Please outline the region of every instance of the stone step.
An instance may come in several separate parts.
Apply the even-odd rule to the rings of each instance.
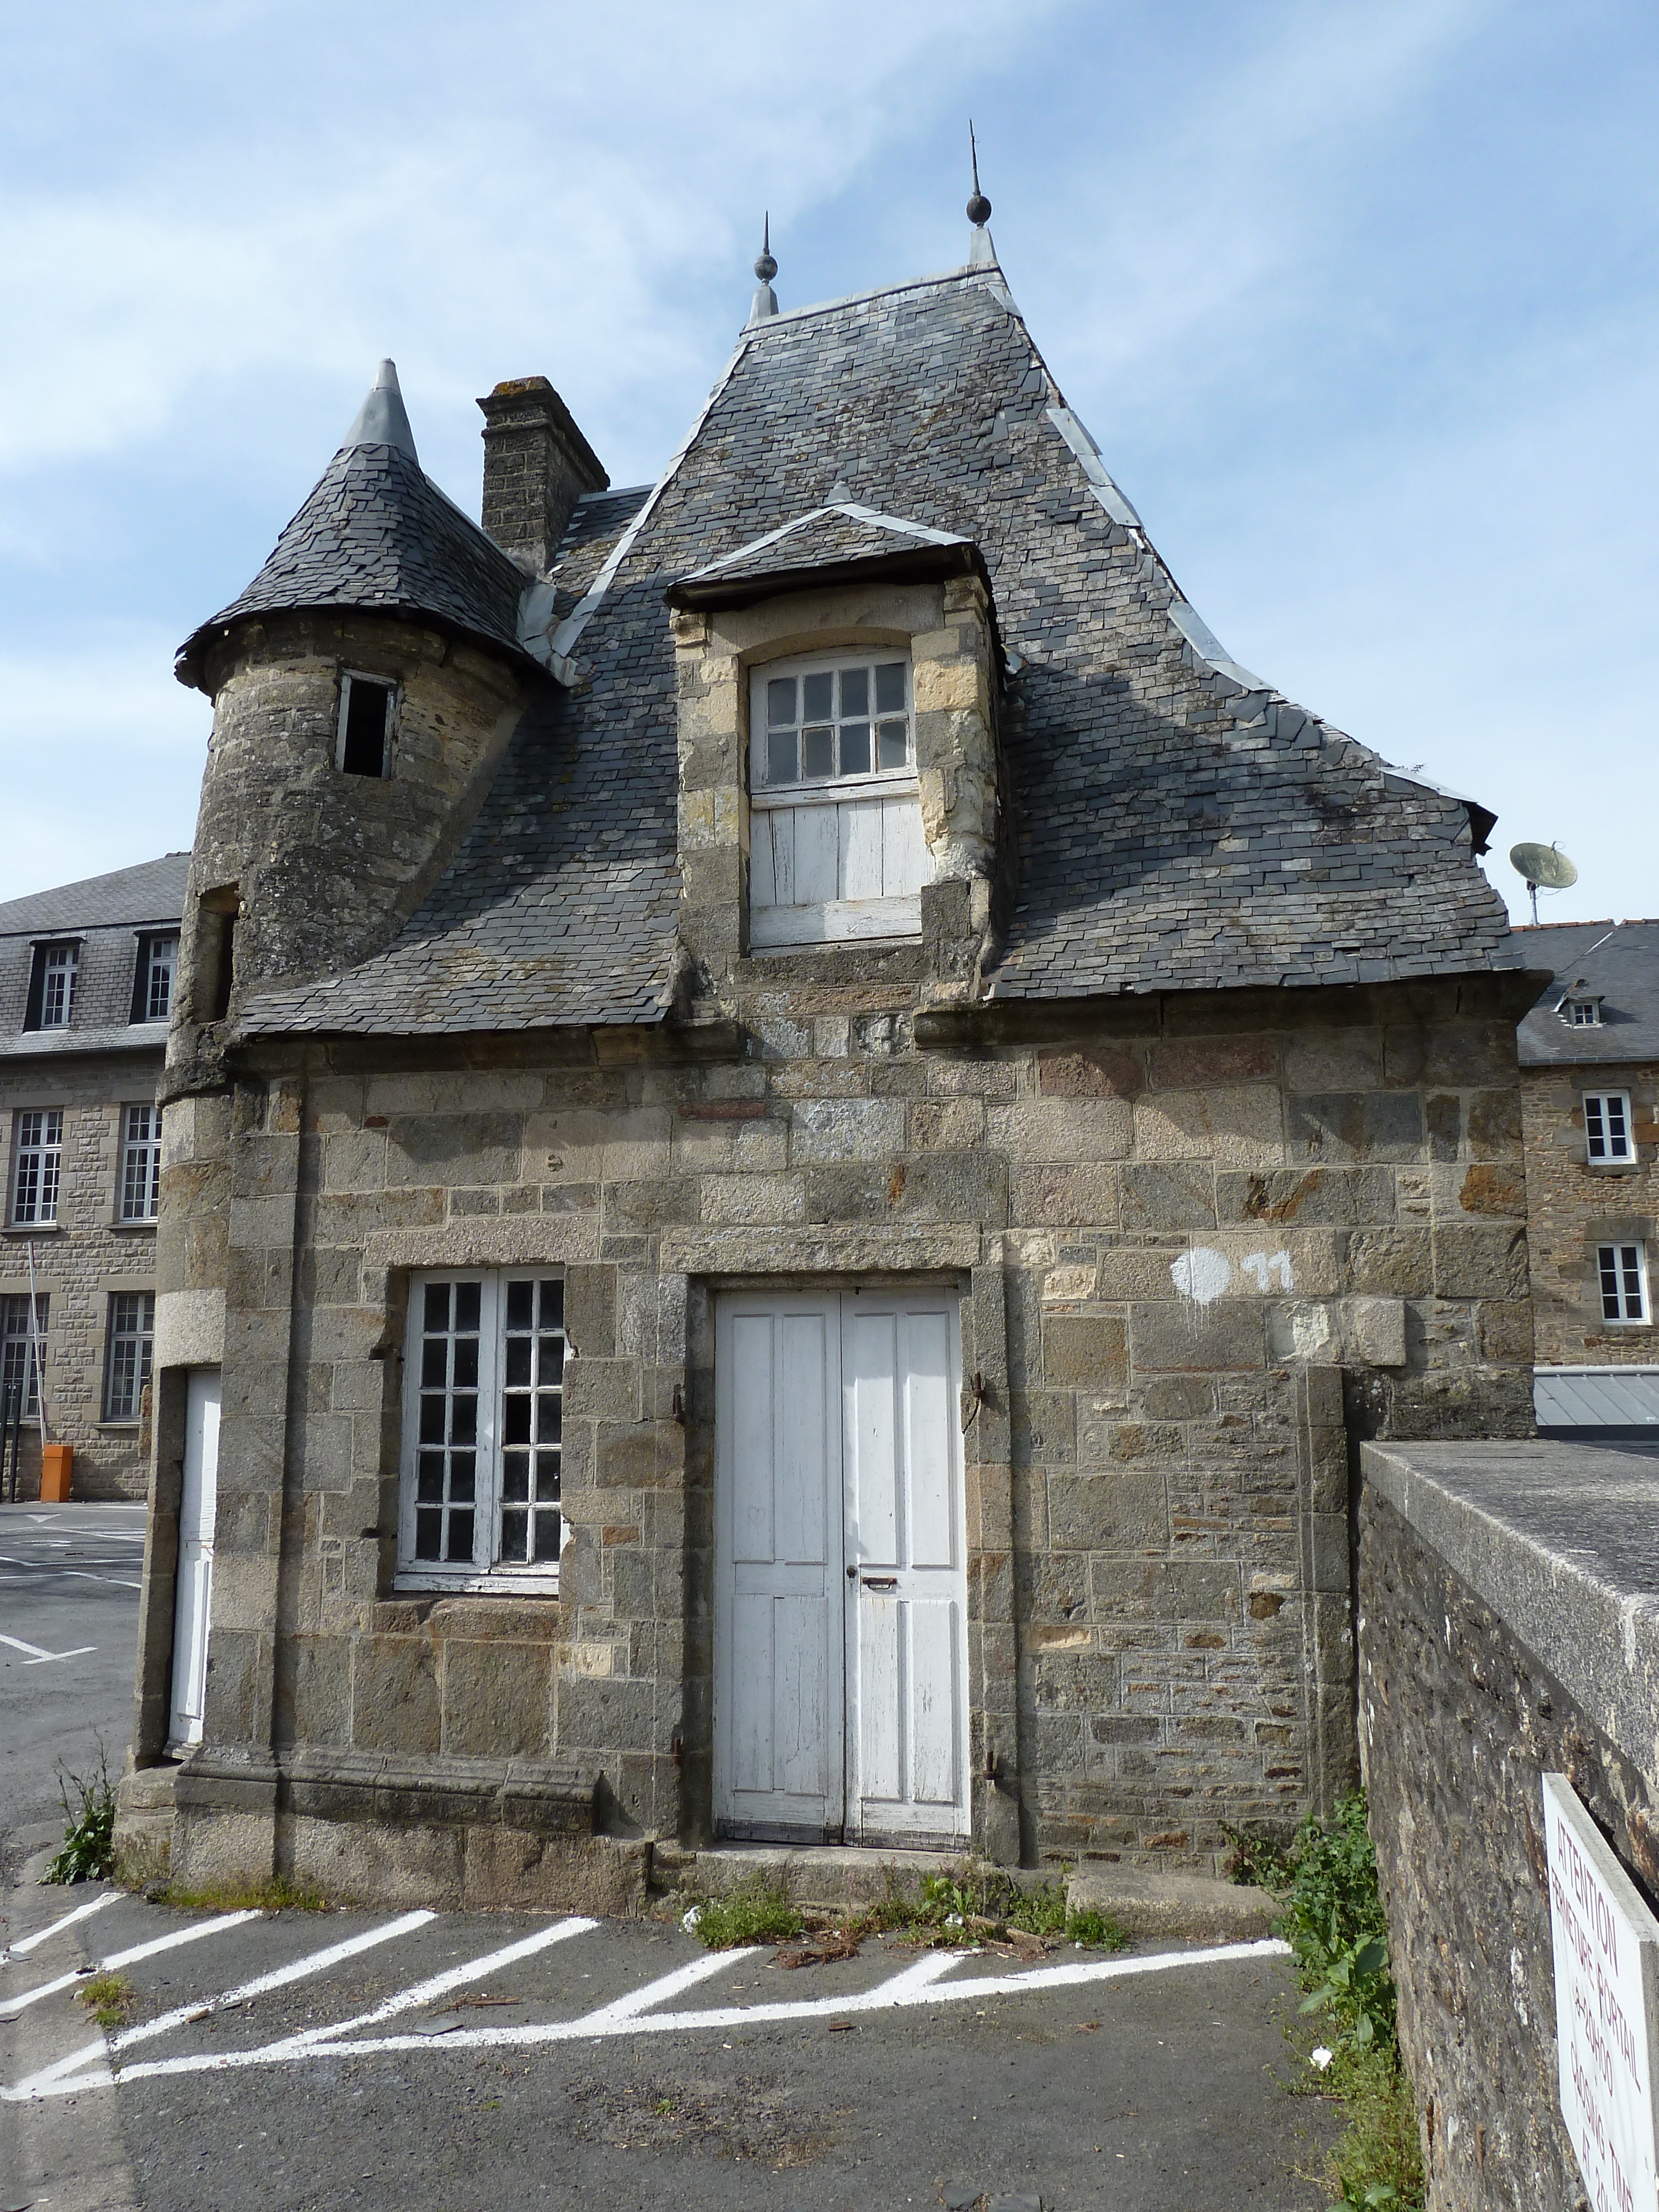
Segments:
[[[791,1845],[769,1843],[729,1843],[696,1850],[659,1844],[653,1855],[653,1886],[691,1894],[724,1895],[751,1881],[781,1890],[792,1903],[802,1908],[831,1910],[877,1904],[891,1893],[915,1898],[925,1878],[959,1872],[968,1863],[966,1853],[883,1846]],[[1037,1886],[1044,1876],[1008,1869],[1010,1878],[1024,1888]]]
[[[1279,1909],[1269,1893],[1261,1888],[1188,1873],[1163,1872],[1146,1867],[1096,1862],[1072,1873],[1066,1888],[1071,1910],[1091,1909],[1108,1915],[1133,1936],[1213,1942],[1243,1942],[1267,1935]]]

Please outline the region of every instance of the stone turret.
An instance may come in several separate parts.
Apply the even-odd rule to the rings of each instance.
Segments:
[[[517,643],[521,570],[422,473],[393,364],[385,361],[349,433],[252,584],[185,642],[175,672],[215,701],[214,728],[203,787],[184,928],[169,1087],[210,1083],[225,1026],[251,993],[344,969],[387,945],[453,851],[539,674]]]

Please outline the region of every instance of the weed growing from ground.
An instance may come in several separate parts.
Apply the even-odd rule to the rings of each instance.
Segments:
[[[288,1909],[316,1913],[331,1910],[331,1901],[324,1893],[310,1883],[278,1876],[262,1882],[222,1881],[195,1887],[163,1881],[142,1884],[147,1901],[183,1910],[222,1911],[250,1911],[273,1913]]]
[[[790,1904],[781,1887],[753,1876],[726,1895],[699,1899],[687,1911],[683,1923],[711,1950],[782,1942],[802,1934],[804,1924],[800,1913]]]
[[[1425,2202],[1415,2101],[1397,2049],[1396,1987],[1389,1969],[1388,1924],[1380,1894],[1364,1793],[1342,1799],[1328,1825],[1310,1814],[1285,1847],[1269,1838],[1234,1834],[1233,1880],[1256,1883],[1273,1893],[1283,1910],[1279,1929],[1292,1947],[1304,1993],[1301,2012],[1321,2016],[1328,2041],[1318,2047],[1319,2092],[1342,2100],[1346,2126],[1330,2155],[1325,2178],[1335,2203],[1354,2212],[1412,2212]]]
[[[45,1885],[69,1885],[89,1879],[101,1879],[109,1873],[113,1860],[114,1790],[108,1773],[106,1748],[100,1740],[98,1773],[90,1778],[76,1775],[60,1759],[58,1769],[61,1800],[67,1824],[64,1844],[40,1879]]]
[[[76,2001],[91,2009],[100,2027],[114,2030],[125,2025],[136,2006],[138,1995],[129,1980],[122,1974],[106,1972],[96,1975],[83,1982],[76,1992]]]

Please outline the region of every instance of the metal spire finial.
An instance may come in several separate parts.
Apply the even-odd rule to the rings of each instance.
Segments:
[[[977,167],[976,145],[972,122],[970,118],[970,157],[972,167],[973,192],[967,204],[966,211],[971,222],[977,228],[982,228],[988,221],[992,212],[992,204],[981,188]]]
[[[777,315],[779,311],[778,302],[770,282],[777,272],[777,263],[769,248],[769,210],[763,217],[763,240],[762,252],[753,264],[758,284],[755,293],[749,320],[750,325]]]

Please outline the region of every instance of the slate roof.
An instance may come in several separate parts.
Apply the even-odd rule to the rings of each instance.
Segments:
[[[165,1048],[167,1024],[131,1022],[139,934],[179,927],[191,855],[178,854],[0,904],[0,1060],[52,1059],[92,1053],[149,1051],[159,1059]],[[79,955],[70,1024],[60,1030],[24,1030],[35,943],[52,938],[78,939]]]
[[[180,681],[200,688],[203,652],[212,636],[241,617],[264,613],[331,607],[363,608],[414,615],[520,655],[518,612],[526,578],[511,559],[424,474],[416,455],[393,375],[388,393],[378,381],[347,438],[248,588],[193,634],[180,650],[175,671]]]
[[[1514,933],[1532,966],[1553,969],[1553,981],[1518,1027],[1518,1054],[1522,1066],[1580,1065],[1659,1061],[1659,919],[1522,927]],[[1602,1001],[1601,1025],[1570,1028],[1555,1011],[1565,994],[1582,979]]]
[[[1659,1367],[1605,1366],[1596,1367],[1534,1368],[1534,1415],[1540,1429],[1603,1427],[1659,1429]]]
[[[998,998],[1048,998],[1233,986],[1367,982],[1527,964],[1471,852],[1489,817],[1385,763],[1230,660],[1186,602],[1054,382],[993,264],[762,320],[748,327],[681,451],[629,520],[617,495],[581,506],[561,558],[543,648],[571,680],[527,726],[453,866],[390,952],[341,979],[255,1003],[248,1028],[400,1031],[657,1018],[669,1000],[677,876],[675,677],[664,598],[671,586],[833,504],[844,484],[854,504],[973,542],[985,560],[1012,667],[1001,723],[1018,826],[1018,902],[988,985]],[[1417,741],[1415,700],[1401,689],[1401,749]]]

